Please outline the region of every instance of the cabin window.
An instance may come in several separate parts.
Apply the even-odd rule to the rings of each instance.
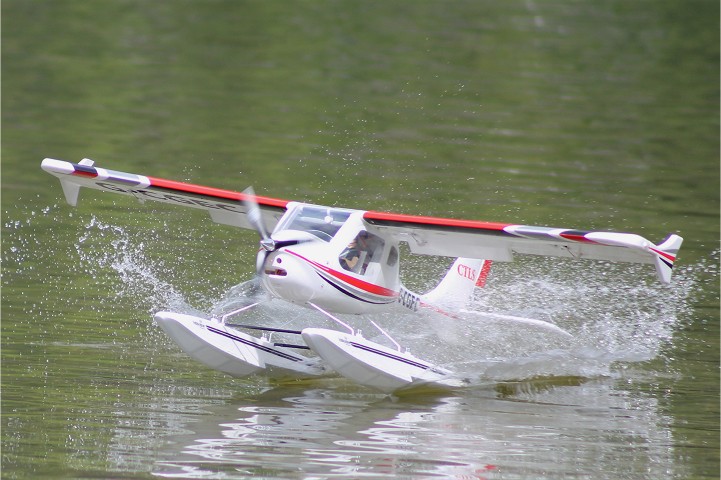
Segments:
[[[324,241],[329,242],[335,235],[340,228],[350,216],[351,211],[331,208],[307,205],[299,206],[282,228],[284,230],[295,230],[307,232],[314,235]]]
[[[363,275],[371,263],[376,263],[380,262],[384,246],[384,241],[380,237],[363,230],[356,237],[343,251],[339,257],[339,261],[342,267],[346,270]]]

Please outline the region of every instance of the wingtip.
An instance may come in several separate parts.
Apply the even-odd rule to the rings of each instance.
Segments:
[[[77,204],[80,188],[78,184],[68,181],[66,175],[71,175],[75,170],[72,164],[68,162],[51,158],[44,158],[41,164],[41,168],[45,171],[59,178],[66,201],[72,206],[76,206]]]
[[[670,284],[672,275],[673,267],[680,249],[683,242],[683,238],[675,234],[671,234],[665,241],[651,249],[655,255],[655,264],[657,275],[660,281],[665,284]]]
[[[61,160],[50,158],[44,158],[41,164],[41,168],[45,171],[54,175],[59,174],[71,174],[74,170],[71,163]]]

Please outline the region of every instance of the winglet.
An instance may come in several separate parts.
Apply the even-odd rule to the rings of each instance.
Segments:
[[[72,174],[74,170],[71,163],[63,161],[49,158],[45,158],[42,163],[42,169],[58,177],[60,181],[67,203],[73,206],[77,205],[78,198],[81,185],[63,178],[66,175]]]
[[[72,206],[77,206],[77,203],[81,186],[75,183],[68,181],[61,180],[60,182],[66,199],[67,203]]]
[[[662,244],[649,248],[655,254],[654,258],[657,276],[662,283],[669,284],[671,280],[672,270],[675,261],[683,241],[683,238],[672,233]]]

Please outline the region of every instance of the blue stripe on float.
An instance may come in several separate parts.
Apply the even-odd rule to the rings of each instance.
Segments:
[[[215,328],[207,325],[207,329],[212,332],[249,346],[268,353],[290,360],[297,362],[303,361],[303,359],[276,350],[256,343],[242,338],[232,334]]]
[[[379,350],[354,342],[350,342],[350,345],[360,349],[366,351],[380,355],[421,369],[433,371],[435,373],[443,374],[445,373],[436,369],[431,365],[426,364],[418,362],[412,360]]]

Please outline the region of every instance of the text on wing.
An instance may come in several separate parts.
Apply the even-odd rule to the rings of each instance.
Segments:
[[[199,198],[190,198],[173,194],[156,192],[143,189],[137,189],[125,188],[112,184],[98,182],[97,185],[108,190],[124,193],[131,194],[140,199],[146,198],[153,200],[195,206],[203,208],[222,210],[238,213],[246,213],[240,204],[236,205],[232,203],[213,202]]]

